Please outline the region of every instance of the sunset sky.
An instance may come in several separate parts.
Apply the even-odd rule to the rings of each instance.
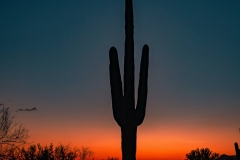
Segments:
[[[12,115],[16,114],[15,110],[36,107],[38,111],[26,112],[18,112],[15,121],[21,123],[29,130],[30,142],[46,145],[52,144],[68,144],[79,147],[83,146],[88,147],[94,152],[95,159],[105,158],[112,156],[121,158],[121,139],[120,128],[114,120],[112,113],[109,74],[109,60],[108,53],[111,46],[115,46],[118,50],[121,69],[123,72],[124,42],[124,0],[68,0],[51,1],[45,0],[37,1],[27,0],[23,1],[14,0],[10,1],[0,1],[0,102],[11,109]],[[148,97],[146,115],[143,124],[138,127],[137,142],[137,160],[183,160],[186,154],[194,149],[208,147],[213,151],[222,154],[235,154],[234,147],[234,142],[240,142],[240,0],[229,1],[223,0],[214,1],[144,0],[133,0],[134,14],[135,66],[135,85],[137,90],[140,58],[143,45],[148,43],[150,50]]]

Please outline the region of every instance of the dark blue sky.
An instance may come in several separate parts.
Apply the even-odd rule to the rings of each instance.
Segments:
[[[24,122],[35,135],[34,126],[38,125],[44,128],[45,124],[38,120],[50,121],[54,120],[52,124],[67,122],[74,126],[81,125],[85,121],[93,126],[98,125],[109,126],[116,125],[112,116],[108,66],[109,62],[108,53],[110,47],[114,46],[118,49],[121,68],[123,68],[124,44],[124,0],[100,0],[90,0],[86,1],[0,1],[0,102],[13,109],[37,107],[39,112],[29,113],[21,113],[19,120]],[[147,112],[144,126],[152,129],[168,125],[169,127],[182,126],[220,127],[224,125],[237,132],[240,125],[240,31],[240,1],[227,1],[223,0],[215,1],[187,1],[135,0],[134,5],[136,89],[138,84],[138,73],[142,46],[147,43],[150,48],[149,87]],[[38,121],[26,119],[31,118],[30,114],[34,114],[34,119]]]

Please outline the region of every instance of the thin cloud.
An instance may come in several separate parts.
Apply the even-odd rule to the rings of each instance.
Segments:
[[[23,111],[37,111],[37,108],[33,107],[35,108],[27,109],[29,108],[24,109],[20,109],[16,110],[16,112]]]

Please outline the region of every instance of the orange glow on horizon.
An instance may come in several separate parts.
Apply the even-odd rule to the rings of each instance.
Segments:
[[[146,122],[138,128],[137,139],[137,159],[141,160],[174,160],[185,159],[185,155],[196,148],[208,148],[212,151],[221,154],[235,155],[234,142],[239,141],[239,133],[232,129],[225,126],[216,127],[208,126],[202,126],[198,124],[197,125],[189,122],[181,123],[184,125],[175,125],[176,121],[170,121],[155,124],[147,119]],[[30,129],[30,137],[29,142],[33,142],[33,144],[41,143],[41,145],[50,145],[51,142],[55,146],[59,144],[63,144],[66,145],[71,144],[71,146],[80,148],[81,146],[88,147],[94,152],[95,159],[106,159],[108,156],[121,158],[121,134],[119,126],[112,120],[107,124],[98,121],[96,126],[93,122],[85,126],[83,122],[81,127],[78,121],[76,124],[67,125],[67,122],[60,122],[65,126],[64,128],[60,125],[55,125],[56,121],[49,125],[40,127],[35,124],[29,124],[28,121],[24,122],[25,126]]]
[[[219,141],[225,137],[223,134],[219,135],[216,135],[215,132],[209,131],[208,133],[200,132],[200,128],[197,134],[194,135],[190,130],[187,130],[175,133],[170,129],[166,130],[166,128],[164,129],[148,132],[145,130],[139,130],[137,138],[137,159],[143,160],[147,159],[156,160],[166,160],[170,159],[175,160],[184,159],[186,154],[193,150],[197,148],[208,148],[214,152],[221,154],[235,155],[234,146],[234,137],[226,141]],[[109,156],[110,157],[117,157],[121,159],[121,138],[119,129],[115,130],[109,130],[109,134],[105,135],[103,130],[103,134],[95,135],[94,130],[90,130],[89,134],[85,134],[85,131],[82,135],[80,132],[72,133],[71,136],[67,136],[59,142],[59,137],[64,137],[60,133],[47,138],[43,136],[41,137],[32,137],[36,143],[40,141],[42,145],[49,145],[52,141],[53,145],[64,144],[71,144],[71,146],[80,148],[81,146],[88,147],[94,152],[95,159],[105,159]],[[75,139],[74,137],[80,137],[79,139]],[[228,135],[232,135],[229,132]]]

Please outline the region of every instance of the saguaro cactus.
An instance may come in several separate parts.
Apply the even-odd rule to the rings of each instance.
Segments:
[[[238,145],[238,143],[236,142],[234,143],[236,154],[237,160],[240,160],[240,151]]]
[[[110,62],[110,67],[109,65],[110,73],[110,80],[112,100],[112,107],[114,119],[121,128],[121,132],[122,144],[121,143],[122,151],[122,160],[136,160],[136,143],[137,127],[143,122],[145,115],[147,96],[147,85],[148,73],[149,53],[149,49],[147,45],[144,45],[142,51],[142,57],[140,67],[139,83],[138,92],[138,98],[136,108],[135,107],[134,84],[134,54],[133,25],[133,13],[132,0],[125,0],[125,46],[124,69],[124,95],[122,89],[122,84],[119,66],[118,59],[117,51],[115,47],[111,47],[109,52]]]

